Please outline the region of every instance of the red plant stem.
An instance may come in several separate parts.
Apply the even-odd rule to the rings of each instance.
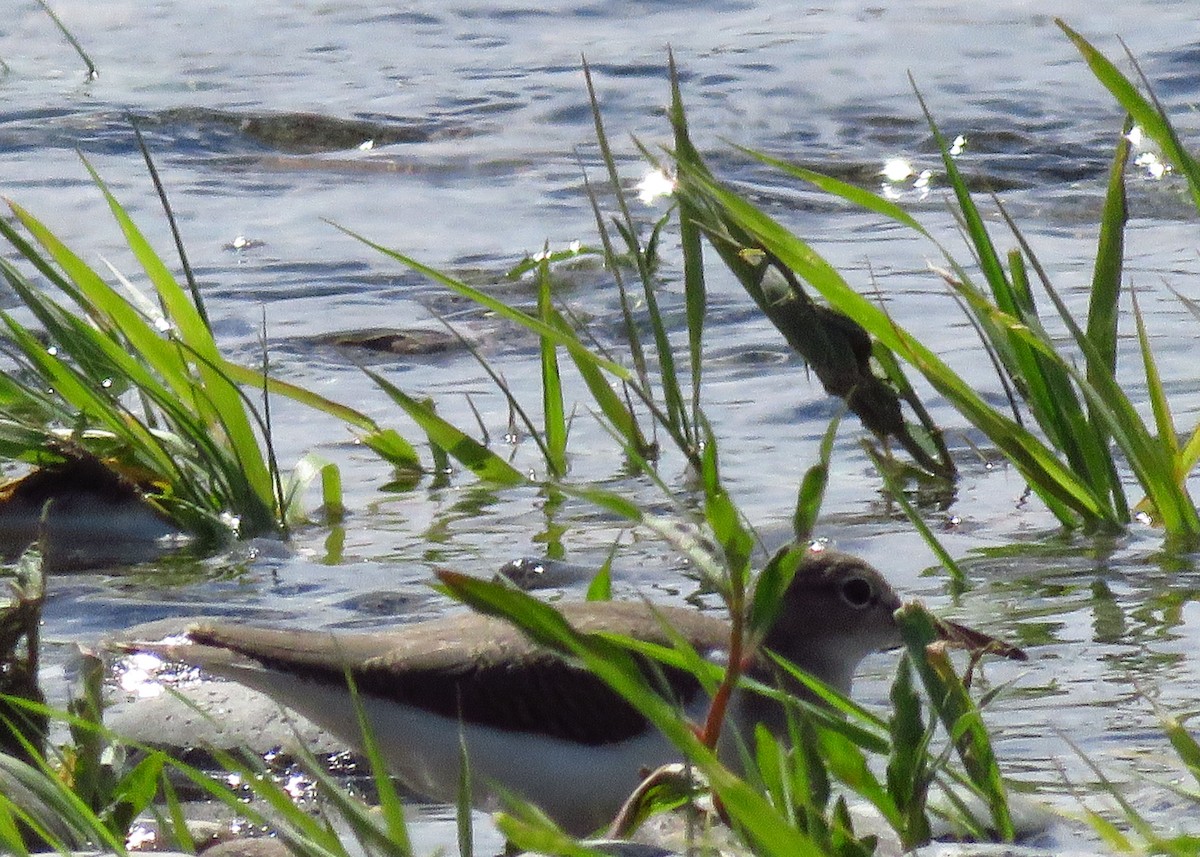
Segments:
[[[728,664],[722,681],[712,699],[701,737],[704,745],[715,750],[733,691],[745,667],[743,655],[744,641],[744,612],[739,604],[736,608],[731,610],[732,616]]]

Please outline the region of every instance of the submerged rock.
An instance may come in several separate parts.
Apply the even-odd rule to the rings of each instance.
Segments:
[[[312,337],[309,341],[315,345],[354,349],[362,349],[375,352],[399,355],[418,355],[437,354],[465,347],[459,338],[448,332],[415,328],[407,329],[370,328],[366,329],[329,333]]]

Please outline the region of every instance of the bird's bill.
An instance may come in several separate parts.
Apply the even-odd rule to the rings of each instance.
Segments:
[[[966,626],[936,617],[935,626],[941,641],[969,650],[974,655],[993,654],[1014,660],[1023,661],[1028,660],[1028,655],[1018,647]]]

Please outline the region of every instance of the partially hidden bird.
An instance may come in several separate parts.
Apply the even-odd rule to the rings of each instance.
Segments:
[[[630,704],[586,668],[534,642],[503,619],[469,612],[382,631],[351,633],[269,628],[207,620],[189,625],[182,635],[159,641],[124,640],[118,647],[189,664],[255,689],[303,715],[350,745],[360,745],[360,725],[345,674],[351,675],[377,744],[392,773],[413,791],[437,801],[454,802],[460,787],[460,741],[465,741],[476,807],[496,810],[501,792],[515,794],[537,805],[565,829],[578,835],[595,831],[611,821],[644,772],[679,759],[679,751]],[[801,558],[762,646],[847,695],[858,664],[869,654],[902,644],[894,613],[902,603],[880,573],[857,557],[827,549],[807,551]],[[728,658],[731,624],[713,613],[636,601],[592,601],[554,605],[577,632],[605,632],[670,647],[683,640],[702,656],[723,664]],[[780,704],[752,691],[738,689],[731,699],[720,751],[725,762],[737,764],[738,743],[752,737],[757,722],[785,734],[787,719]],[[693,723],[703,719],[710,702],[695,675],[657,664],[647,668]],[[966,646],[1024,660],[1023,651],[955,623],[943,622],[939,633]],[[746,663],[748,676],[777,684],[777,670],[761,651]],[[803,687],[794,682],[788,689],[804,695]]]

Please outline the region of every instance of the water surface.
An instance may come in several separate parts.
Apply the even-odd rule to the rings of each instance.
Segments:
[[[581,171],[601,179],[580,61],[586,55],[625,179],[632,184],[644,170],[629,135],[654,148],[668,144],[666,46],[678,61],[693,134],[720,174],[767,207],[992,398],[1000,390],[968,326],[927,264],[934,247],[754,165],[725,145],[730,139],[882,190],[882,166],[895,157],[937,171],[935,151],[911,89],[910,72],[947,134],[967,138],[960,164],[978,186],[1000,192],[1072,306],[1085,308],[1099,208],[1122,117],[1039,3],[831,2],[818,6],[771,2],[424,3],[393,9],[357,2],[61,3],[54,6],[98,64],[92,81],[35,3],[17,4],[0,30],[2,192],[39,215],[88,261],[136,269],[75,152],[91,161],[165,256],[172,246],[129,126],[140,123],[168,189],[222,345],[245,361],[257,361],[263,315],[276,372],[421,438],[356,367],[362,359],[410,392],[433,396],[446,416],[473,426],[464,392],[480,410],[495,445],[506,435],[507,407],[469,354],[367,359],[312,345],[313,337],[355,328],[437,326],[434,313],[452,316],[532,406],[537,402],[536,345],[332,228],[326,218],[524,303],[534,291],[500,279],[524,254],[595,237]],[[924,511],[953,554],[964,557],[977,588],[952,600],[928,550],[886,500],[849,421],[838,437],[821,535],[883,567],[900,590],[1030,647],[1030,666],[992,665],[988,679],[1016,684],[990,711],[1005,769],[1057,796],[1089,778],[1054,732],[1062,729],[1114,778],[1128,775],[1164,749],[1147,696],[1184,713],[1198,696],[1196,582],[1191,558],[1163,554],[1158,533],[1137,530],[1107,543],[1062,533],[1010,468],[977,459],[962,420],[927,392],[933,414],[946,427],[964,476],[953,503]],[[341,464],[351,513],[342,526],[311,525],[286,546],[254,543],[195,565],[110,570],[53,580],[44,635],[64,662],[67,645],[166,614],[225,612],[328,627],[365,626],[433,615],[447,608],[425,585],[437,565],[488,575],[507,559],[556,547],[572,562],[599,564],[618,540],[619,591],[678,601],[695,592],[683,562],[666,546],[575,500],[554,507],[535,489],[490,493],[465,475],[400,493],[381,490],[392,474],[342,427],[276,402],[276,444],[285,463],[313,449]],[[770,540],[786,534],[795,491],[835,408],[731,279],[712,266],[705,394],[731,493]],[[1164,285],[1196,298],[1195,218],[1177,181],[1132,169],[1127,281],[1138,287],[1181,431],[1196,421],[1195,320]],[[1187,136],[1195,130],[1199,78],[1192,3],[1059,3],[1058,14],[1116,58],[1121,34]],[[574,424],[572,474],[670,509],[646,480],[630,479],[606,435],[581,411]],[[597,270],[576,272],[557,297],[611,340],[620,316],[613,284]],[[927,190],[904,181],[886,187],[947,243],[956,240],[936,174]],[[667,312],[680,313],[679,260],[668,237],[660,298]],[[892,661],[871,660],[862,697],[881,701]],[[679,461],[667,456],[660,472],[685,501],[691,495]],[[526,441],[512,449],[516,466],[540,473],[536,450]],[[1175,817],[1159,792],[1144,790],[1144,811]],[[450,843],[454,829],[434,817],[428,836]],[[1136,353],[1128,347],[1120,369],[1137,378]],[[648,227],[664,208],[638,210]]]

